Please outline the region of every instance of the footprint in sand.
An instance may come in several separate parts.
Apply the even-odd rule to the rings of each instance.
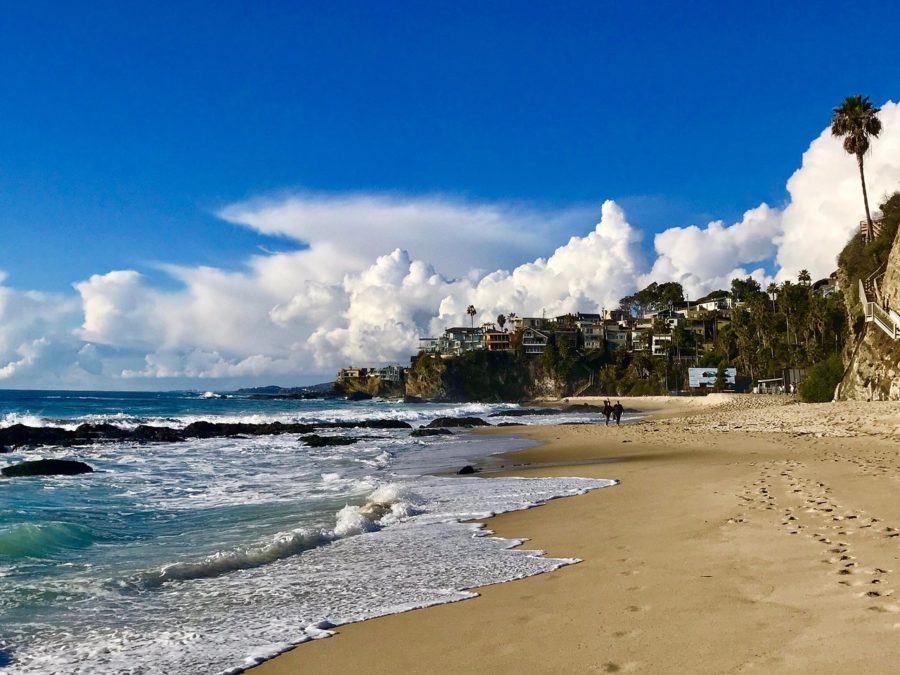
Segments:
[[[869,610],[878,612],[895,613],[900,612],[900,606],[893,604],[886,604],[888,605],[876,606],[872,606],[868,607]]]

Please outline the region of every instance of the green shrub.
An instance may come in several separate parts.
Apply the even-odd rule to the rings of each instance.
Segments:
[[[806,377],[800,385],[799,390],[801,400],[808,402],[828,402],[833,399],[835,388],[842,378],[844,369],[840,354],[832,354],[831,356],[811,367],[808,371]]]

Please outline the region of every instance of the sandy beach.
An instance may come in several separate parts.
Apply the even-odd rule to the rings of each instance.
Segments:
[[[527,548],[539,548],[552,556],[581,558],[582,562],[551,573],[480,589],[478,598],[339,627],[335,637],[305,644],[252,670],[260,675],[283,673],[603,672],[798,673],[895,672],[900,652],[900,600],[894,595],[900,576],[900,487],[896,440],[900,422],[900,403],[797,404],[784,397],[717,396],[704,399],[622,399],[624,406],[653,413],[644,422],[620,427],[578,425],[520,429],[543,445],[505,457],[516,475],[616,478],[620,485],[489,519],[486,526],[504,538],[528,538]]]

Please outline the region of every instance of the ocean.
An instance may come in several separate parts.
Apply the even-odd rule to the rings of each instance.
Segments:
[[[522,542],[492,537],[488,529],[466,522],[611,485],[613,481],[567,478],[519,479],[445,475],[493,454],[528,446],[516,436],[478,437],[457,429],[452,436],[411,437],[409,429],[327,429],[316,433],[356,437],[352,445],[309,448],[295,434],[197,439],[168,443],[95,443],[87,446],[17,448],[0,456],[0,467],[38,458],[79,459],[96,470],[80,476],[0,479],[0,673],[235,673],[302,642],[327,637],[336,625],[475,596],[472,588],[546,572],[577,561],[544,557],[540,552],[510,548]],[[518,406],[501,404],[409,404],[389,401],[265,400],[184,392],[145,393],[0,391],[0,428],[18,424],[74,428],[85,422],[182,428],[193,422],[346,422],[379,419],[403,420],[417,428],[440,416],[479,416],[494,424],[505,421],[533,424],[598,421],[596,413],[504,417]]]

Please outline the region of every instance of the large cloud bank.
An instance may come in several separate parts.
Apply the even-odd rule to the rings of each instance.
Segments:
[[[157,288],[136,270],[102,271],[73,285],[77,294],[64,297],[12,289],[0,274],[0,382],[5,386],[150,386],[161,378],[286,381],[330,375],[337,366],[405,360],[415,349],[420,335],[439,334],[446,325],[467,323],[466,306],[475,304],[481,320],[492,320],[500,313],[551,316],[570,311],[592,311],[617,306],[618,299],[650,281],[679,280],[692,297],[728,285],[733,278],[751,275],[760,280],[794,277],[803,267],[819,278],[833,271],[835,256],[863,217],[857,166],[826,129],[813,141],[787,185],[790,199],[784,209],[764,204],[749,209],[737,223],[716,222],[668,229],[653,237],[653,256],[646,255],[642,234],[613,200],[603,203],[594,228],[585,209],[550,212],[524,205],[482,204],[458,200],[358,194],[338,196],[296,194],[228,206],[219,215],[228,222],[295,241],[299,250],[250,257],[241,272],[202,267],[168,266],[164,270],[181,285],[177,290]],[[900,106],[888,102],[881,111],[884,130],[865,162],[872,204],[900,188]],[[563,231],[580,233],[554,248],[554,236]]]

